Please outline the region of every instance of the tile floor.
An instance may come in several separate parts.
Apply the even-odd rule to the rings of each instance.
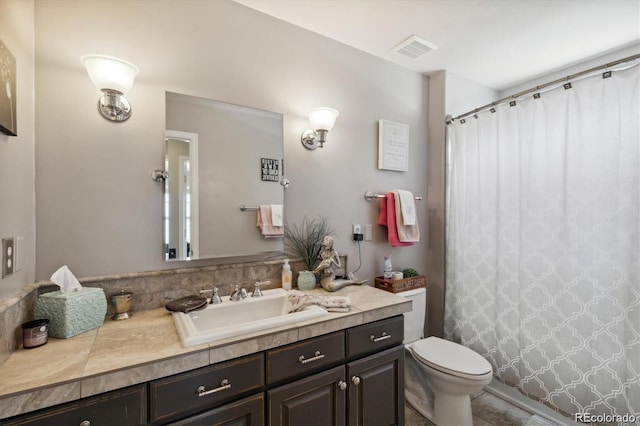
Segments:
[[[472,397],[472,409],[474,426],[553,426],[558,424],[551,421],[531,414],[487,392],[483,391]],[[432,422],[423,417],[407,403],[405,407],[405,426],[435,426]]]

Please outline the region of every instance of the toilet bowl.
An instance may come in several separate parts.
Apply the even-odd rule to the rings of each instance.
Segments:
[[[470,395],[479,391],[491,381],[493,373],[492,367],[482,356],[470,349],[459,344],[436,337],[422,338],[422,328],[424,323],[425,305],[425,288],[403,293],[403,295],[413,300],[413,310],[405,315],[405,345],[407,354],[405,363],[413,367],[407,370],[407,374],[419,375],[423,377],[413,377],[405,379],[407,400],[415,409],[439,426],[473,426],[472,420]],[[431,404],[423,402],[425,395],[434,396]]]

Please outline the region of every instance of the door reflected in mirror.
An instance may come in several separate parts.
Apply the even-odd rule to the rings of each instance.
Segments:
[[[269,253],[280,254],[284,251],[283,238],[265,238],[257,225],[257,211],[253,209],[241,210],[240,206],[283,205],[283,160],[282,114],[191,96],[166,92],[165,168],[170,177],[164,181],[164,260],[189,260],[207,258],[263,255]]]

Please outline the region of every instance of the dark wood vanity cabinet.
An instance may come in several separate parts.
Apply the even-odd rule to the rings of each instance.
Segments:
[[[145,424],[183,426],[190,425],[246,425],[261,426],[265,424],[274,426],[349,425],[404,425],[404,373],[403,316],[394,317],[315,337],[295,343],[159,379],[146,383],[102,394],[0,421],[0,425],[80,425],[84,426],[107,425],[140,425]]]

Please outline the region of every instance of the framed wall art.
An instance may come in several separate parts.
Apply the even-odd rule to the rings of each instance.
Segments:
[[[0,131],[11,136],[17,136],[17,129],[16,106],[17,102],[16,95],[16,62],[15,58],[11,53],[2,40],[0,40]]]
[[[379,120],[378,160],[378,169],[398,171],[408,171],[409,159],[409,125],[386,120]]]
[[[261,158],[261,180],[264,181],[279,182],[279,160],[266,158]]]

